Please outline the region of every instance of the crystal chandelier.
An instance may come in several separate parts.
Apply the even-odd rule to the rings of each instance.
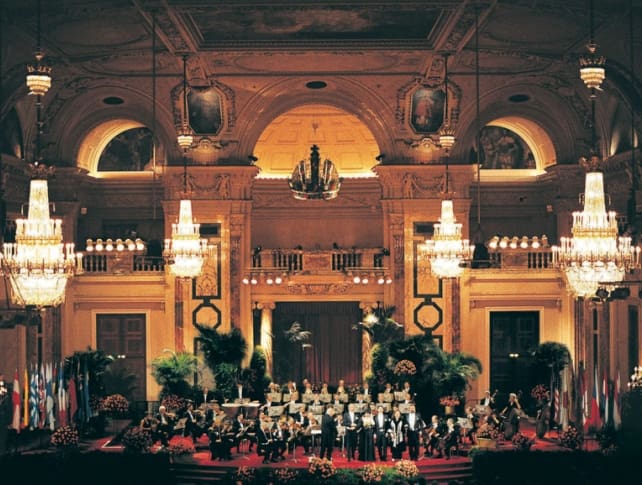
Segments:
[[[591,90],[591,97],[596,97],[596,91],[600,89],[602,83],[605,79],[606,75],[605,68],[606,60],[604,56],[596,54],[597,45],[594,39],[594,9],[593,0],[591,0],[589,10],[589,22],[590,38],[587,46],[588,54],[581,56],[579,60],[580,66],[580,77],[588,88]]]
[[[183,131],[179,132],[177,139],[178,144],[183,150],[183,198],[180,202],[178,223],[172,224],[172,238],[165,240],[164,255],[167,261],[171,273],[175,276],[181,278],[194,278],[201,274],[204,261],[208,256],[210,250],[207,240],[200,237],[200,224],[193,221],[191,200],[187,199],[188,192],[187,181],[187,152],[191,146],[192,138],[187,127],[187,122],[183,119]],[[187,111],[186,64],[187,57],[183,56],[183,87],[184,119]]]
[[[631,244],[631,237],[619,237],[615,212],[606,212],[602,172],[590,171],[586,175],[584,202],[584,210],[573,212],[572,237],[561,237],[559,246],[553,246],[554,264],[564,272],[570,291],[577,297],[592,297],[601,284],[616,283],[623,280],[626,272],[638,266],[640,248]]]
[[[200,224],[193,222],[191,200],[187,199],[180,200],[179,218],[177,223],[172,224],[172,238],[165,240],[164,256],[167,260],[171,273],[180,278],[192,278],[196,277],[201,273],[204,261],[209,253],[209,248],[207,240],[200,237]]]
[[[81,256],[74,253],[74,243],[64,244],[62,240],[62,221],[58,219],[51,219],[49,211],[48,184],[46,180],[35,179],[30,182],[28,217],[16,219],[16,243],[4,243],[2,256],[4,261],[3,269],[9,274],[12,290],[12,301],[19,305],[41,307],[56,306],[63,303],[67,281],[81,265]]]
[[[288,183],[295,199],[304,200],[329,200],[337,197],[341,186],[341,180],[333,162],[327,159],[321,163],[320,159],[319,148],[316,144],[311,147],[310,158],[297,163],[290,178],[288,179]]]

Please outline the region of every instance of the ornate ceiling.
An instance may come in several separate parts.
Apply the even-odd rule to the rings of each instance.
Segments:
[[[442,51],[452,52],[449,67],[462,133],[468,137],[474,113],[475,24],[478,17],[483,123],[520,113],[548,131],[561,162],[573,161],[582,142],[586,107],[577,73],[577,57],[585,52],[589,27],[588,0],[545,1],[519,0],[509,2],[452,0],[435,1],[243,0],[67,0],[63,2],[43,2],[42,42],[46,57],[53,67],[54,84],[46,102],[47,135],[53,145],[61,145],[50,157],[68,162],[76,158],[82,141],[62,146],[61,139],[81,140],[104,121],[117,117],[146,125],[157,123],[158,135],[167,145],[167,159],[180,159],[180,151],[171,143],[180,117],[179,103],[182,54],[189,54],[188,73],[190,87],[215,87],[223,96],[223,130],[207,138],[209,152],[199,152],[199,163],[211,163],[214,151],[217,159],[242,160],[253,154],[284,151],[286,143],[267,149],[266,140],[292,138],[292,130],[276,136],[276,118],[282,126],[309,124],[308,112],[290,110],[314,103],[347,112],[341,128],[327,137],[340,138],[355,115],[363,124],[355,132],[367,145],[370,134],[377,142],[363,150],[371,161],[371,154],[386,152],[389,160],[422,159],[413,150],[423,138],[406,125],[408,92],[422,83],[439,83],[443,73]],[[36,0],[5,2],[2,46],[3,112],[25,101],[24,68],[32,60],[36,41]],[[639,105],[640,62],[636,66],[635,88],[626,93],[629,74],[628,0],[595,0],[595,31],[599,52],[608,58],[608,82],[618,83],[615,96],[629,96]],[[154,121],[150,112],[152,25],[156,25],[157,108]],[[297,139],[302,143],[280,159],[299,160],[309,147],[309,134]],[[330,89],[316,92],[305,87],[309,81],[326,81]],[[508,104],[513,95],[526,96],[526,102]],[[107,104],[105,98],[121,98],[120,105]],[[641,42],[637,33],[632,46],[639,51]],[[19,115],[28,125],[28,108]],[[635,21],[640,25],[640,9],[635,10]],[[466,146],[455,156],[467,157]],[[616,116],[614,109],[602,115]],[[559,120],[570,118],[567,127]]]

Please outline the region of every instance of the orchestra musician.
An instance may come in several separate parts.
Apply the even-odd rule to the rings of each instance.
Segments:
[[[305,455],[309,454],[312,447],[312,429],[319,426],[318,422],[311,411],[304,414],[301,426],[302,427],[302,431],[300,435],[300,442],[304,449]]]
[[[277,421],[273,423],[271,431],[273,446],[273,456],[272,454],[273,461],[285,459],[284,454],[286,447],[286,443],[289,438],[290,433],[287,421],[283,417]]]
[[[513,434],[519,432],[519,424],[522,412],[522,409],[516,393],[509,393],[509,400],[506,406],[499,415],[503,416],[507,421],[504,431],[507,439],[512,438]]]
[[[152,440],[156,441],[156,436],[158,426],[158,422],[151,412],[152,411],[147,411],[145,415],[141,420],[139,424],[139,429],[148,431],[152,437]]]
[[[240,453],[240,444],[243,439],[248,431],[248,427],[245,419],[242,412],[238,412],[232,424],[232,430],[234,438],[234,443],[236,444],[237,452]]]
[[[264,416],[262,419],[257,418],[257,453],[263,456],[263,463],[274,462],[278,461],[274,455],[274,449],[271,430],[272,424],[269,418]]]
[[[355,411],[355,403],[349,403],[347,412],[343,415],[343,424],[345,427],[345,447],[348,461],[355,460],[355,452],[357,448],[357,429],[360,425],[359,417]]]
[[[158,421],[156,439],[160,440],[161,444],[161,448],[167,447],[169,444],[169,439],[170,439],[174,424],[174,418],[167,411],[165,406],[161,405],[159,408],[159,411],[156,417],[157,423]]]
[[[425,448],[425,455],[432,458],[437,450],[440,458],[442,456],[439,446],[439,442],[444,432],[444,425],[437,415],[433,415],[430,423],[425,432],[424,444]]]
[[[495,399],[496,391],[492,396],[489,390],[485,390],[484,397],[480,400],[480,404],[483,406],[487,406],[493,408],[497,407],[496,406]]]
[[[421,433],[425,425],[419,413],[416,412],[415,404],[411,403],[409,405],[409,411],[406,418],[407,425],[406,436],[409,455],[410,459],[414,461],[418,459]]]
[[[457,449],[458,445],[459,437],[459,431],[456,426],[453,418],[448,418],[446,424],[447,428],[445,433],[439,444],[440,456],[446,455],[446,460],[450,459],[453,448]]]
[[[340,379],[338,382],[338,385],[336,389],[336,394],[347,394],[347,391],[345,387],[345,383],[344,379]]]
[[[402,458],[402,454],[405,449],[404,432],[406,423],[398,407],[393,410],[393,412],[390,424],[391,438],[391,448],[393,461],[398,460]]]
[[[387,452],[390,427],[391,423],[389,418],[385,412],[383,406],[379,405],[376,410],[376,413],[374,418],[375,424],[374,438],[380,461],[387,461]]]
[[[221,440],[219,444],[217,453],[220,460],[232,460],[231,449],[234,445],[236,441],[234,429],[234,425],[229,419],[225,419],[220,430],[220,438]]]
[[[192,438],[192,442],[196,442],[201,433],[194,413],[193,404],[189,402],[186,409],[185,414],[186,421],[185,422],[185,426],[183,430],[183,437],[188,437],[188,436]]]
[[[479,417],[474,413],[474,408],[470,406],[466,408],[466,417],[468,421],[468,428],[466,432],[466,436],[470,441],[471,445],[476,443],[476,434],[479,427]]]
[[[405,393],[406,397],[406,401],[408,401],[408,402],[413,400],[415,395],[412,390],[409,381],[405,381],[403,384],[403,389],[401,390]]]
[[[201,393],[197,393],[195,397],[195,401],[198,408],[199,407],[203,405],[207,405],[214,397],[213,393],[207,388],[209,387],[203,387],[202,391]]]

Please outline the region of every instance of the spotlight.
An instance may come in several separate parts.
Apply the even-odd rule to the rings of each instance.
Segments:
[[[271,285],[274,283],[274,279],[273,279],[272,275],[268,275],[266,279],[266,284]]]
[[[517,236],[514,236],[511,240],[509,245],[511,249],[516,249],[518,245],[518,242],[519,240]]]
[[[259,284],[258,283],[258,281],[256,277],[256,276],[252,275],[250,280],[250,284],[255,285]]]
[[[87,239],[86,242],[86,251],[88,252],[92,252],[94,249],[93,240],[91,239]]]
[[[354,275],[353,279],[353,283],[358,284],[361,282],[361,279],[359,275]]]
[[[274,280],[275,284],[279,285],[280,284],[282,283],[283,279],[281,275],[277,275]]]
[[[508,248],[509,240],[507,236],[504,236],[499,243],[499,247],[502,249]]]
[[[529,245],[529,240],[527,236],[523,236],[521,239],[520,246],[523,249],[527,249]]]
[[[369,282],[369,277],[366,275],[364,275],[361,279],[361,283],[364,284],[368,284]]]
[[[391,284],[392,282],[393,281],[391,276],[387,275],[385,278],[385,283],[387,284]]]
[[[96,251],[101,251],[104,249],[103,240],[99,238],[96,241],[95,247]]]
[[[110,237],[106,242],[105,249],[108,251],[112,251],[114,247],[113,245],[113,241]]]
[[[490,240],[489,244],[489,248],[494,250],[495,249],[498,247],[500,239],[499,236],[495,236]]]
[[[385,283],[385,279],[383,275],[380,275],[377,280],[377,283],[381,285]]]
[[[248,284],[250,283],[250,279],[247,275],[243,277],[242,282],[242,283],[247,285]]]
[[[531,244],[532,248],[536,249],[540,247],[540,242],[538,237],[536,236],[535,235],[532,239],[532,243]]]

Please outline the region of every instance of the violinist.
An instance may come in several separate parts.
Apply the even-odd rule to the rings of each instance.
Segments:
[[[468,421],[468,428],[466,431],[466,436],[470,441],[471,445],[476,443],[476,434],[479,427],[479,418],[474,412],[474,408],[470,406],[466,408],[466,417]]]
[[[147,411],[144,417],[140,420],[139,428],[143,431],[147,431],[151,436],[153,441],[156,441],[157,437],[156,437],[158,425],[158,421],[157,420],[150,411]]]
[[[445,433],[439,444],[439,450],[440,452],[439,457],[446,455],[446,459],[449,460],[451,456],[452,448],[457,449],[458,443],[459,432],[454,422],[454,418],[448,418],[446,424],[447,428]]]
[[[271,429],[272,424],[268,417],[261,419],[257,419],[257,452],[259,456],[263,456],[263,463],[273,462],[277,461],[274,455],[274,448]]]
[[[290,432],[286,419],[281,419],[277,422],[274,422],[272,426],[271,433],[273,445],[273,456],[272,454],[273,461],[285,459],[284,454],[286,447],[286,441],[288,440]]]
[[[247,432],[247,426],[242,412],[239,412],[236,417],[232,425],[232,429],[234,438],[234,442],[237,448],[237,453],[240,453],[240,444],[242,440]]]
[[[508,423],[513,427],[511,429],[512,433],[504,433],[511,435],[515,433],[519,432],[519,424],[522,413],[522,409],[518,399],[517,394],[513,393],[509,393],[509,400],[506,406],[500,414],[507,419]]]
[[[193,443],[195,443],[200,436],[201,432],[196,419],[193,407],[193,405],[190,401],[187,405],[187,408],[185,414],[186,421],[185,422],[185,426],[183,430],[183,437],[191,437]]]
[[[232,460],[231,452],[231,448],[235,445],[235,439],[234,424],[228,420],[224,420],[220,432],[220,437],[221,441],[218,450],[218,456],[220,460]]]

